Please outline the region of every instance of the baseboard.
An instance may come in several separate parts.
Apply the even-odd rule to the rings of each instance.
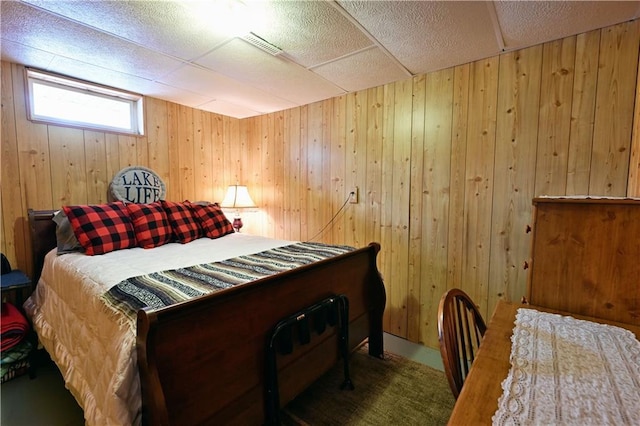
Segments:
[[[441,355],[439,351],[420,344],[414,343],[407,340],[385,332],[383,335],[384,341],[384,350],[397,354],[409,359],[419,362],[437,370],[444,371]]]

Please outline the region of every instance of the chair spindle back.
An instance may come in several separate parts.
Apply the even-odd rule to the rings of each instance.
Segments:
[[[486,325],[476,306],[468,295],[461,290],[455,288],[446,292],[440,300],[438,316],[438,325],[440,348],[446,375],[455,398],[458,397],[479,348],[483,336],[486,330]]]

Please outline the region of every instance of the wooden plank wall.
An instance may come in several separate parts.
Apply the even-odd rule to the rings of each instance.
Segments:
[[[632,146],[631,148],[628,185],[627,191],[627,195],[631,197],[640,197],[640,62],[638,65],[638,81],[636,87],[636,95],[633,126]]]
[[[279,238],[320,241],[361,246],[375,240],[383,245],[379,263],[387,289],[386,331],[437,348],[436,316],[439,297],[447,288],[460,287],[469,292],[488,318],[498,298],[517,300],[524,294],[526,278],[522,265],[529,254],[530,242],[524,228],[531,222],[532,198],[539,195],[638,195],[638,118],[633,106],[638,93],[640,20],[599,30],[284,111],[238,120],[151,98],[146,98],[146,136],[134,137],[29,123],[25,115],[23,66],[2,62],[2,248],[14,265],[30,270],[28,231],[25,219],[27,208],[56,208],[63,204],[104,202],[111,177],[121,168],[138,163],[156,170],[167,183],[168,199],[222,199],[226,186],[237,181],[247,186],[260,209],[243,213],[244,231]],[[359,204],[345,204],[350,189],[359,187]]]
[[[436,316],[439,298],[446,289],[459,286],[469,293],[487,318],[500,297],[518,301],[525,292],[526,272],[522,267],[530,252],[530,240],[525,231],[532,218],[532,197],[542,195],[577,195],[632,196],[630,177],[637,175],[639,164],[630,163],[639,60],[640,21],[631,22],[540,45],[285,111],[240,121],[240,137],[261,162],[252,164],[243,181],[253,190],[261,211],[244,223],[261,234],[304,240],[315,236],[340,209],[354,185],[360,189],[360,204],[347,204],[334,221],[316,240],[361,246],[373,240],[382,243],[380,266],[387,288],[386,331],[435,348],[437,344]],[[264,152],[266,146],[282,145],[284,164]],[[271,134],[270,123],[282,123],[283,131]],[[283,220],[271,220],[278,214]]]

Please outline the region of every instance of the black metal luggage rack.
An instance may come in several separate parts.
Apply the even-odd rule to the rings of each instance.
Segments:
[[[310,342],[312,325],[317,334],[323,333],[327,326],[338,326],[338,345],[344,364],[344,380],[339,389],[353,390],[354,386],[350,378],[349,369],[348,338],[349,314],[349,305],[348,298],[344,295],[337,295],[322,300],[278,322],[267,341],[266,356],[266,425],[280,425],[280,409],[278,375],[276,357],[277,353],[288,354],[293,351],[293,343],[296,336],[300,344],[306,344]]]

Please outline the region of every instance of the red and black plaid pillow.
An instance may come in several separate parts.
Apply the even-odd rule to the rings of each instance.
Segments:
[[[145,248],[151,248],[163,245],[171,241],[172,235],[172,228],[170,224],[166,213],[161,203],[156,202],[148,204],[127,204],[127,209],[133,225],[138,246]]]
[[[219,206],[215,204],[203,205],[191,204],[191,208],[198,220],[205,236],[214,239],[234,232],[233,226],[226,217]]]
[[[87,255],[98,255],[121,249],[136,247],[135,233],[125,205],[121,202],[116,202],[99,205],[88,205],[66,206],[63,209],[71,224],[80,245],[84,248]]]
[[[201,237],[202,233],[198,223],[190,207],[188,202],[180,203],[172,202],[163,200],[161,203],[166,213],[172,228],[174,240],[184,244],[192,241]]]

